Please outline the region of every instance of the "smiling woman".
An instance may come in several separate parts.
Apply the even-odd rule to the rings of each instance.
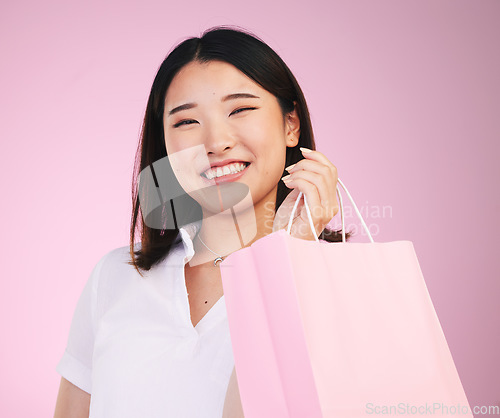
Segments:
[[[137,184],[139,173],[160,159],[197,145],[205,146],[206,155],[201,170],[219,166],[220,170],[212,170],[212,184],[220,183],[225,178],[221,160],[239,161],[248,164],[246,176],[255,183],[267,180],[274,183],[267,201],[261,201],[261,196],[254,195],[249,184],[253,202],[263,203],[254,211],[263,226],[275,214],[293,189],[311,191],[306,193],[309,203],[314,193],[320,206],[325,207],[322,219],[318,224],[319,238],[332,242],[341,241],[341,231],[334,231],[325,227],[338,207],[335,196],[335,167],[325,158],[315,162],[310,155],[306,165],[293,167],[296,177],[286,185],[280,178],[289,173],[284,169],[306,158],[299,148],[316,149],[307,104],[301,89],[288,67],[272,49],[255,35],[239,28],[217,27],[208,30],[199,38],[190,38],[178,45],[162,63],[153,84],[146,112],[134,176],[133,215],[131,227],[131,261],[138,270],[147,270],[164,258],[179,235],[178,228],[152,229],[143,223],[139,225],[140,202]],[[316,162],[316,171],[329,170],[329,184],[324,185],[322,196],[313,184],[322,181],[312,166]],[[215,233],[205,222],[203,236],[208,245],[209,236],[220,235],[220,226]],[[203,206],[194,201],[186,207],[193,212],[203,212]],[[137,230],[141,235],[141,249],[134,251],[133,246]],[[174,216],[168,202],[164,202],[165,212]],[[248,144],[257,144],[261,149],[254,153]],[[256,239],[266,234],[267,230],[258,231]],[[278,143],[278,138],[290,141],[287,145]],[[262,210],[266,202],[273,210]],[[264,186],[254,192],[264,192]],[[301,213],[306,221],[305,210]],[[255,176],[249,178],[251,170]],[[199,185],[206,188],[206,182]],[[220,254],[225,249],[218,248]]]
[[[92,417],[204,417],[239,416],[241,410],[220,271],[217,261],[284,226],[276,220],[285,218],[300,191],[307,199],[318,238],[330,241],[342,241],[341,231],[332,231],[326,226],[339,209],[336,194],[337,172],[335,166],[321,153],[316,150],[307,104],[297,81],[282,59],[267,45],[254,35],[243,30],[225,27],[208,29],[200,38],[190,38],[175,47],[162,63],[151,88],[137,154],[132,188],[133,208],[130,232],[130,246],[114,249],[100,259],[92,273],[75,310],[66,352],[56,368],[63,377],[55,416],[86,415],[86,407]],[[294,237],[315,240],[303,202],[298,208],[292,229]],[[146,221],[144,195],[157,202],[162,224],[153,226]],[[161,194],[165,191],[182,191],[174,198],[168,199]],[[151,178],[151,188],[140,187],[142,178]],[[169,160],[169,171],[159,169],[163,160]],[[236,191],[242,195],[229,206],[227,198],[236,196]],[[134,242],[138,232],[141,242]],[[178,206],[178,198],[186,205]]]
[[[165,104],[164,133],[168,156],[182,155],[187,157],[175,159],[174,170],[178,180],[185,190],[200,190],[212,184],[218,185],[236,180],[248,187],[251,198],[250,211],[243,212],[241,207],[237,207],[239,231],[246,245],[270,232],[264,226],[271,213],[264,217],[266,204],[275,203],[277,188],[286,163],[286,149],[298,145],[300,122],[295,109],[288,113],[285,120],[277,98],[229,63],[221,61],[198,62],[193,61],[183,67],[172,80],[166,95]],[[221,254],[227,255],[242,245],[231,240],[233,216],[213,216],[212,206],[197,196],[193,196],[202,209],[203,221],[199,234],[208,247]],[[199,257],[209,251],[196,239],[195,250]],[[167,109],[180,109],[175,105],[188,100],[190,105],[172,114]],[[195,153],[183,152],[197,147],[202,150],[202,159]],[[207,163],[210,167],[208,174],[213,179],[204,179],[199,173],[206,172]],[[230,165],[235,162],[239,163],[237,167],[233,165],[233,174]],[[191,173],[184,167],[192,167]],[[181,126],[182,121],[191,123]],[[245,93],[227,93],[233,91]]]

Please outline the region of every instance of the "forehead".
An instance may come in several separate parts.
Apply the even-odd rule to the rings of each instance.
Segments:
[[[202,63],[195,61],[187,64],[179,71],[173,79],[167,91],[165,102],[166,105],[174,106],[187,101],[198,102],[204,99],[209,99],[218,98],[231,93],[244,92],[253,93],[261,98],[271,94],[264,89],[231,64],[220,61],[211,61],[207,63]]]

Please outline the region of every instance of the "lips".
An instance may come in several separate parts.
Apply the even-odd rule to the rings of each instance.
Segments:
[[[216,162],[212,162],[209,166],[207,166],[200,171],[200,176],[207,178],[207,173],[211,172],[216,175],[217,171],[221,174],[225,171],[225,174],[234,174],[235,169],[237,171],[242,168],[241,164],[247,166],[251,163],[243,160],[230,159],[220,161]]]
[[[251,164],[247,162],[239,162],[234,165],[238,166],[243,169],[238,171],[234,170],[228,174],[224,174],[229,171],[226,166],[216,166],[216,168],[221,175],[218,177],[213,175],[218,173],[213,169],[208,169],[209,177],[206,177],[203,172],[200,176],[203,180],[203,181],[207,186],[220,185],[224,183],[231,183],[237,181],[245,175],[249,168]],[[220,170],[224,169],[225,173]]]
[[[232,163],[222,166],[217,166],[209,169],[200,175],[209,180],[214,180],[222,178],[236,175],[242,172],[247,168],[250,163],[240,162]]]

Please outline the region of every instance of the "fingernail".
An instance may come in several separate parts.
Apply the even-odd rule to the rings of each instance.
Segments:
[[[281,178],[282,181],[286,181],[289,180],[290,176],[291,175],[288,175]]]
[[[309,153],[313,151],[310,149],[305,148],[301,147],[300,146],[300,150],[304,153]]]
[[[290,171],[296,164],[297,163],[293,164],[285,168],[286,171]]]

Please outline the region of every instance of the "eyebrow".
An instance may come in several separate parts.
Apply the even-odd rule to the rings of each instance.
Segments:
[[[249,93],[234,93],[226,96],[221,99],[221,102],[225,102],[229,100],[231,100],[243,98],[254,98],[259,99],[260,97],[254,95]],[[176,107],[168,112],[168,116],[170,116],[178,112],[196,107],[198,105],[195,103],[187,103]]]

